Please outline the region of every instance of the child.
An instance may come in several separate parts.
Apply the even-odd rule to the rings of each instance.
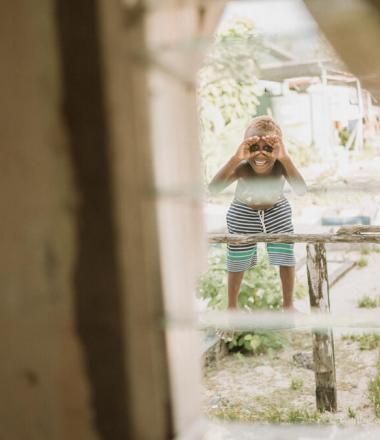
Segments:
[[[227,224],[229,233],[234,234],[275,233],[293,233],[292,214],[290,205],[283,193],[284,184],[286,179],[297,195],[303,195],[307,189],[304,179],[293,163],[283,144],[281,130],[271,117],[260,116],[253,119],[245,133],[244,139],[235,153],[231,158],[217,173],[210,183],[209,188],[212,192],[220,191],[238,179],[234,199],[229,208],[227,215]],[[239,245],[228,244],[227,262],[228,276],[228,308],[233,309],[237,307],[237,300],[244,272],[257,263],[257,244]],[[280,266],[280,276],[282,287],[284,309],[293,310],[293,294],[295,275],[295,261],[293,249],[293,244],[279,243],[267,243],[267,250],[271,264]]]

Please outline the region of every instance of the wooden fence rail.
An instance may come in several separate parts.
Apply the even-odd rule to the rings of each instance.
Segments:
[[[330,308],[329,287],[325,243],[380,243],[380,226],[354,226],[341,228],[334,234],[252,234],[248,235],[228,234],[209,234],[209,243],[220,243],[243,244],[262,242],[285,242],[290,243],[307,242],[307,254],[306,258],[309,298],[312,313],[329,312]],[[318,410],[335,412],[337,408],[337,396],[335,363],[334,342],[332,329],[320,329],[312,331],[314,368],[316,385],[316,405]]]

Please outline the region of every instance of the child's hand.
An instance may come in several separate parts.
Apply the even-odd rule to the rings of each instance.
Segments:
[[[277,135],[268,135],[262,137],[273,149],[273,154],[276,159],[280,161],[288,157],[289,156],[281,137]]]
[[[246,160],[248,160],[252,154],[250,150],[251,145],[252,145],[258,142],[260,138],[258,136],[254,136],[246,139],[241,143],[236,153],[235,152],[235,157],[241,161]]]

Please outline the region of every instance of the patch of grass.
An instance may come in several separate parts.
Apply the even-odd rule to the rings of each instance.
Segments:
[[[291,423],[312,423],[321,421],[322,417],[321,413],[317,411],[309,411],[301,409],[293,409],[289,411],[288,411],[287,415],[288,419],[287,421]]]
[[[279,423],[283,421],[283,411],[275,407],[270,407],[267,412],[266,411],[263,415],[263,419],[268,422],[273,423]]]
[[[380,296],[373,297],[367,296],[369,295],[365,295],[359,299],[357,303],[358,307],[361,308],[374,308],[380,306]]]
[[[295,391],[301,389],[303,387],[304,383],[303,379],[301,378],[293,378],[291,381],[290,389],[295,390]]]
[[[361,255],[369,255],[371,251],[371,249],[367,246],[363,247],[362,247],[360,251]]]
[[[347,413],[349,418],[355,419],[356,417],[356,413],[354,409],[350,407],[348,407]]]
[[[348,340],[359,343],[359,348],[361,351],[366,350],[372,350],[377,348],[380,347],[380,334],[376,333],[364,333],[364,334],[357,335],[359,334],[350,335],[346,335],[342,336],[342,340]]]
[[[357,262],[358,267],[361,268],[366,267],[368,264],[368,259],[366,257],[362,256],[362,258],[361,256]]]
[[[323,414],[316,410],[310,411],[306,409],[290,408],[292,409],[281,409],[274,407],[269,408],[267,412],[263,414],[263,421],[274,423],[293,423],[297,424],[318,423],[329,423],[329,418],[327,414]]]
[[[380,362],[379,362],[377,367],[378,371],[376,377],[370,381],[369,386],[369,397],[374,407],[375,414],[376,418],[380,418]]]
[[[224,421],[252,422],[257,423],[270,423],[274,424],[281,423],[307,424],[322,423],[329,423],[330,421],[328,414],[320,412],[316,410],[299,409],[297,408],[284,409],[272,406],[268,407],[268,410],[257,412],[254,407],[249,406],[237,403],[229,406],[226,406],[222,404],[215,407],[209,412],[209,417],[220,419]]]
[[[211,418],[226,421],[251,422],[256,422],[260,420],[260,414],[257,410],[254,405],[248,404],[245,402],[232,402],[227,399],[222,397],[218,399],[211,407],[207,412],[208,416]]]

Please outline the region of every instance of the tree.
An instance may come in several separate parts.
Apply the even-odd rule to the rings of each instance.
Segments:
[[[227,151],[231,146],[236,147],[237,136],[241,136],[241,131],[255,115],[257,106],[259,102],[258,98],[261,94],[261,89],[258,82],[256,56],[260,41],[253,22],[246,19],[236,19],[226,25],[216,34],[214,42],[207,57],[205,64],[199,74],[199,105],[201,125],[203,154],[205,161],[206,178],[208,178],[210,169],[215,168],[225,158]]]

